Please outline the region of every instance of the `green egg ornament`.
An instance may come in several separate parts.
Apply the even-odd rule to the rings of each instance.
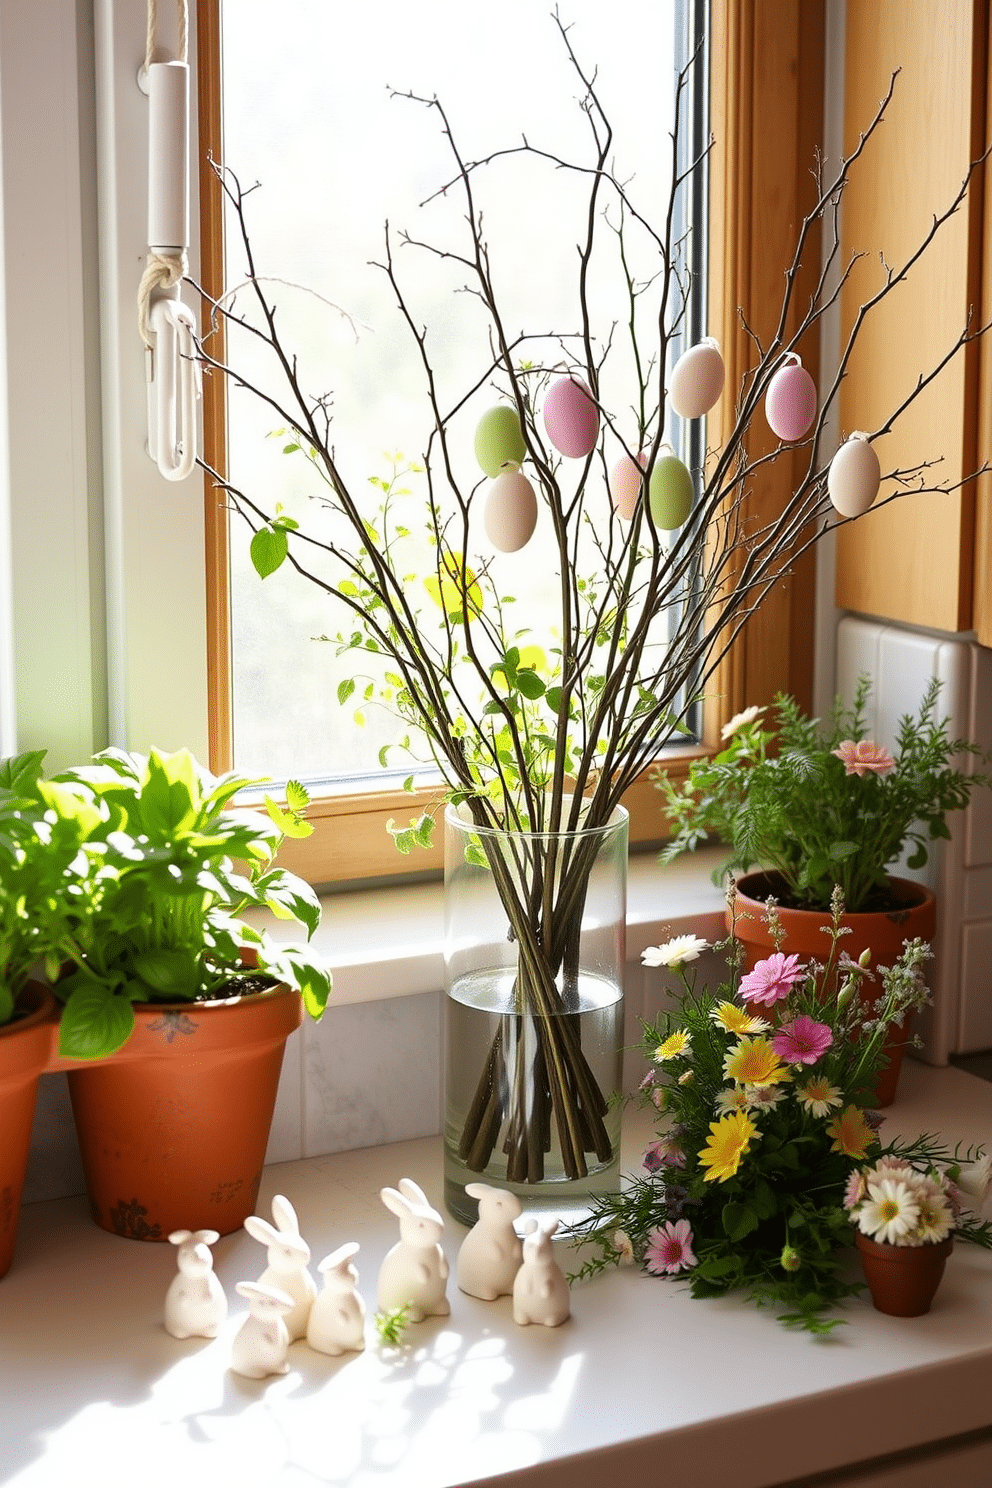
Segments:
[[[501,404],[487,410],[480,419],[475,433],[474,448],[476,457],[481,468],[493,480],[499,476],[504,465],[510,463],[518,465],[525,460],[527,452],[518,413],[513,405]]]
[[[693,504],[694,490],[692,478],[686,465],[673,453],[658,455],[649,483],[649,505],[654,524],[659,530],[674,531],[683,525],[689,516]]]

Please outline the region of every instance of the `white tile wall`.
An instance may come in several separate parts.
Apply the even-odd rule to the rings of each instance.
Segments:
[[[934,1064],[947,1064],[949,1055],[976,1052],[992,1045],[992,793],[980,788],[967,812],[951,814],[951,841],[935,845],[926,868],[917,874],[902,868],[902,874],[925,881],[938,894],[938,917],[931,982],[934,1004],[923,1019],[924,1057]],[[933,676],[941,680],[940,710],[948,718],[951,737],[972,739],[992,749],[992,652],[968,640],[907,630],[854,616],[845,616],[838,626],[837,691],[849,700],[860,673],[867,672],[874,680],[868,723],[871,735],[891,747],[900,716],[917,712],[922,691]],[[965,755],[961,768],[976,768],[971,757]]]

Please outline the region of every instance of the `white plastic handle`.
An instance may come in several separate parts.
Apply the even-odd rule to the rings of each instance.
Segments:
[[[149,324],[155,338],[149,396],[149,452],[164,479],[179,481],[190,475],[195,465],[196,443],[195,405],[198,394],[199,370],[194,333],[195,324],[192,311],[180,299],[159,297],[150,305]]]

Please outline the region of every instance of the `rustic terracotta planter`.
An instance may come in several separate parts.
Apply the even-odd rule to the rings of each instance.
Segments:
[[[5,1276],[12,1262],[24,1180],[27,1166],[38,1082],[50,1060],[54,1036],[56,1003],[50,992],[39,984],[30,983],[19,997],[19,1006],[28,1010],[26,1014],[0,1029],[0,1277]]]
[[[888,1315],[902,1317],[921,1316],[929,1311],[943,1274],[946,1261],[953,1248],[953,1235],[941,1243],[918,1246],[901,1246],[877,1242],[858,1231],[855,1235],[855,1243],[860,1253],[865,1277],[876,1309]]]
[[[910,880],[891,878],[890,883],[899,907],[887,912],[843,915],[841,923],[853,933],[843,936],[842,949],[855,960],[866,950],[872,951],[872,967],[892,965],[902,952],[904,941],[916,938],[932,942],[936,924],[936,901],[932,891]],[[768,895],[782,899],[782,886],[775,874],[753,873],[745,875],[737,883],[735,935],[745,946],[747,971],[776,948],[762,917]],[[830,949],[829,912],[788,909],[779,905],[778,914],[785,936],[782,952],[826,962]],[[879,1078],[875,1104],[881,1108],[890,1105],[894,1100],[905,1048],[911,1029],[892,1027],[885,1047],[890,1062]],[[877,983],[863,983],[862,1000],[870,1008],[881,989]],[[729,907],[726,915],[727,927],[732,927]]]
[[[124,1048],[100,1062],[57,1061],[66,1071],[94,1222],[109,1231],[133,1239],[164,1241],[174,1229],[212,1228],[225,1235],[240,1227],[255,1207],[287,1036],[302,1022],[302,1002],[298,992],[282,986],[258,993],[216,1002],[136,1005],[136,1027]]]

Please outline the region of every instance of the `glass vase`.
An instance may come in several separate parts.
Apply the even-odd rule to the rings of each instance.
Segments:
[[[445,1203],[453,1215],[469,1225],[477,1220],[477,1203],[465,1186],[479,1181],[516,1193],[526,1216],[556,1215],[567,1225],[589,1215],[592,1199],[618,1190],[628,814],[618,807],[606,825],[569,832],[500,831],[475,826],[464,807],[448,807],[445,820],[445,953],[446,987],[445,1107]]]

